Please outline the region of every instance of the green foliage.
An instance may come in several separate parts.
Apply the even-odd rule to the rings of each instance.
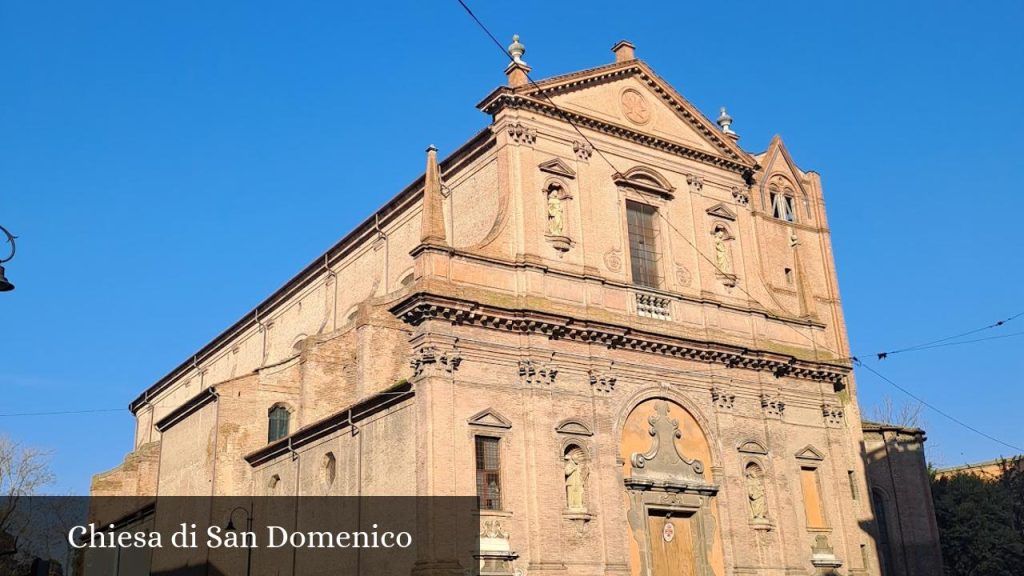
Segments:
[[[1024,475],[1019,468],[1005,469],[999,480],[987,480],[975,475],[962,473],[947,478],[933,478],[932,490],[946,576],[1020,576],[1024,570]]]

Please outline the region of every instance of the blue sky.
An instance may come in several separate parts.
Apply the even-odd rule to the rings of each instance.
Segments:
[[[397,3],[277,2],[0,2],[0,223],[20,236],[17,256],[6,268],[18,289],[0,296],[0,413],[119,408],[247,311],[418,175],[427,143],[448,153],[488,122],[474,105],[504,79],[502,56],[453,0]],[[1020,2],[783,3],[501,2],[477,0],[470,4],[501,40],[520,33],[536,79],[607,63],[613,42],[628,37],[645,60],[709,116],[727,104],[745,148],[757,152],[780,132],[800,166],[822,173],[845,310],[854,352],[863,355],[955,334],[1023,311],[1019,204],[1024,143],[1024,46],[1019,29],[1024,7]],[[1009,338],[891,357],[875,367],[883,374],[974,426],[1013,445],[1024,446],[1020,415],[1024,338]],[[0,433],[54,451],[55,491],[87,492],[90,475],[117,465],[132,445],[132,417],[126,411],[54,417],[0,417]],[[926,411],[930,459],[947,466],[1013,452]],[[858,371],[861,402],[870,407],[886,393],[902,402],[903,395],[869,373]],[[1023,318],[1000,329],[1005,334],[1024,330]]]

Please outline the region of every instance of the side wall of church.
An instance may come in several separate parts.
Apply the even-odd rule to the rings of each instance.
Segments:
[[[924,454],[924,434],[920,430],[873,424],[865,424],[864,440],[866,465],[871,499],[875,515],[874,531],[879,540],[880,561],[884,563],[886,575],[901,576],[922,576],[942,573],[941,555],[938,530],[930,488],[929,473]]]

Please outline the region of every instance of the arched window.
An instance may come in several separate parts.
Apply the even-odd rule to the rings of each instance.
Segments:
[[[773,187],[770,190],[770,196],[772,208],[772,217],[789,222],[795,222],[795,203],[792,191],[788,189],[780,192],[777,188]]]
[[[286,406],[280,405],[276,405],[270,409],[268,416],[269,425],[268,428],[268,442],[273,442],[287,436],[289,432],[289,427],[290,411]]]

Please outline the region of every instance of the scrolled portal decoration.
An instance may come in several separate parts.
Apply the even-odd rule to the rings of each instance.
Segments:
[[[649,427],[648,432],[652,439],[650,447],[646,452],[632,454],[630,460],[634,468],[634,474],[653,479],[668,481],[684,480],[692,482],[703,483],[704,464],[698,459],[688,459],[680,452],[675,440],[683,438],[679,425],[679,420],[669,416],[669,404],[665,400],[655,404],[655,414],[648,417]]]
[[[631,532],[632,557],[640,563],[632,572],[652,576],[667,576],[681,573],[706,576],[724,573],[714,501],[719,488],[705,476],[712,457],[711,448],[702,428],[692,413],[668,398],[653,398],[636,404],[623,423],[620,453],[623,458],[624,489],[628,505],[627,516]]]

